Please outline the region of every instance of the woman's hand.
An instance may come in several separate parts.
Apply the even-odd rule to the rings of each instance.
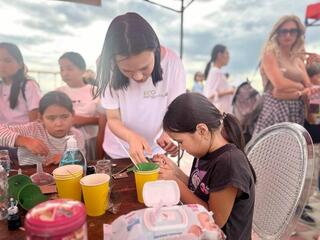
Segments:
[[[19,136],[16,138],[15,145],[19,147],[23,147],[29,150],[33,154],[37,155],[46,156],[49,154],[49,150],[46,144],[42,141],[38,139],[30,137],[24,136]]]
[[[160,179],[169,180],[177,180],[177,170],[178,166],[171,160],[169,158],[162,154],[157,154],[153,156],[153,160],[154,162],[159,164],[160,168],[160,173],[159,177]]]
[[[147,162],[146,158],[145,157],[144,152],[149,155],[152,155],[152,151],[148,143],[144,138],[137,134],[133,133],[132,133],[129,138],[128,140],[129,146],[129,152],[130,156],[135,163],[146,162]]]
[[[166,132],[163,132],[159,138],[157,140],[157,144],[173,157],[177,156],[178,152],[178,148],[176,144],[174,144],[174,143],[171,139]]]

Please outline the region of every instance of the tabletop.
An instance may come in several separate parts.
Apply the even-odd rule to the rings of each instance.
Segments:
[[[96,240],[103,239],[103,224],[110,224],[114,220],[121,215],[129,213],[131,211],[141,209],[145,207],[145,205],[138,202],[136,192],[134,176],[132,172],[128,174],[128,178],[113,179],[112,195],[112,199],[114,203],[119,204],[119,211],[115,214],[111,213],[107,211],[104,215],[97,217],[93,217],[87,216],[88,239],[94,239]],[[7,222],[5,220],[0,222],[0,240],[12,240],[25,239],[25,231],[20,229],[13,231],[9,231],[7,226]],[[112,160],[112,163],[116,163],[115,171],[119,171],[130,163],[130,159],[119,159],[115,160]],[[36,170],[35,165],[31,166],[21,166],[22,173],[29,176],[33,174]],[[49,167],[44,167],[44,171],[51,173],[54,168],[53,165]],[[23,221],[26,213],[27,212],[21,209],[20,213]]]

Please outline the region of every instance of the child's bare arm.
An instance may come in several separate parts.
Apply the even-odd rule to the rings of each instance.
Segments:
[[[234,187],[230,186],[226,188],[219,191],[210,193],[210,195],[208,205],[209,205],[208,209],[214,213],[214,219],[216,224],[221,228],[225,225],[230,215],[237,195],[238,189]]]

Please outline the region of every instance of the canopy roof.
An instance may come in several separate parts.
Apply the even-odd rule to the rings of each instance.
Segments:
[[[101,6],[101,0],[57,0],[60,1],[65,1],[79,3],[87,4],[92,5]]]
[[[307,6],[306,10],[305,25],[308,26],[320,26],[320,1],[319,3],[311,4]]]

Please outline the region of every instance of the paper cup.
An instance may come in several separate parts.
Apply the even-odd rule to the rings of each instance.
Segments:
[[[108,197],[110,176],[106,174],[101,173],[99,174],[93,174],[83,177],[80,181],[80,182],[82,189],[85,204],[87,215],[92,216],[99,216],[104,214],[109,205],[107,195]]]
[[[53,175],[55,180],[59,198],[63,198],[76,200],[81,201],[81,192],[80,179],[82,178],[83,172],[83,167],[79,165],[66,165],[56,169],[53,171]]]
[[[159,175],[159,171],[160,169],[158,164],[147,162],[149,163],[141,163],[137,164],[139,169],[135,169],[134,172],[136,187],[136,189],[138,200],[140,203],[144,203],[143,198],[143,187],[146,182],[154,181],[158,180]]]

